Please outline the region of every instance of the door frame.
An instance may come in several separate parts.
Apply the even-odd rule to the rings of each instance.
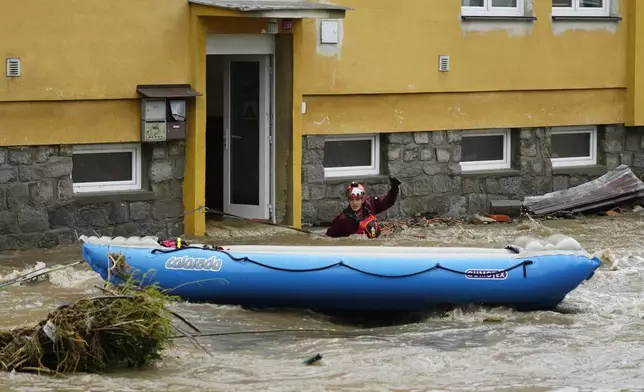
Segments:
[[[264,162],[268,169],[268,174],[265,179],[268,183],[265,196],[264,219],[269,219],[276,224],[275,207],[276,193],[275,184],[275,82],[275,36],[270,34],[208,34],[206,38],[206,54],[229,57],[254,56],[268,56],[268,85],[267,91],[269,95],[269,119],[266,137],[267,137],[268,152],[265,156]],[[225,165],[224,170],[224,188],[229,188],[226,177],[230,178],[230,173]],[[224,194],[224,212],[226,212],[226,189],[221,189]],[[224,101],[225,110],[229,97],[225,94]],[[229,63],[227,58],[225,72],[229,72]],[[224,90],[229,89],[229,84]]]
[[[224,146],[223,163],[224,171],[223,202],[224,212],[252,219],[271,219],[271,213],[271,173],[271,164],[266,165],[267,162],[271,162],[271,139],[272,135],[271,118],[272,104],[270,82],[271,77],[270,56],[263,54],[258,55],[239,55],[225,56],[224,77]],[[230,114],[231,104],[230,68],[232,63],[237,61],[242,62],[259,62],[259,76],[260,92],[258,112],[259,124],[259,205],[252,205],[232,204],[231,199],[231,152],[230,148],[232,144],[231,123],[231,118]]]

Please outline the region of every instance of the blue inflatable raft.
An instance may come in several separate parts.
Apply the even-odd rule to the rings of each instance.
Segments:
[[[216,248],[200,245],[177,249],[160,246],[156,237],[81,237],[83,258],[103,279],[118,283],[122,281],[114,267],[123,270],[123,265],[113,265],[114,256],[120,254],[125,257],[127,270],[143,285],[155,283],[172,294],[189,301],[238,305],[251,308],[283,307],[309,309],[319,311],[421,311],[443,306],[474,304],[509,307],[525,310],[554,309],[572,290],[591,277],[602,262],[584,251],[578,242],[568,236],[556,235],[543,240],[523,236],[503,249],[451,247],[325,246],[230,245]]]

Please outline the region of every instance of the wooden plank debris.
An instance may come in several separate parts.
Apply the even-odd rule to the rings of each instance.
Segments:
[[[523,204],[526,211],[534,215],[544,215],[561,212],[577,213],[597,209],[608,206],[613,206],[619,203],[644,197],[644,183],[625,165],[620,165],[619,167],[592,181],[564,190],[553,192],[538,196],[525,197]]]

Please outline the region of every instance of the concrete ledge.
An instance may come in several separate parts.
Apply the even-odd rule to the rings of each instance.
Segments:
[[[490,212],[492,214],[498,214],[507,215],[513,217],[520,216],[523,206],[522,202],[519,200],[489,200]]]

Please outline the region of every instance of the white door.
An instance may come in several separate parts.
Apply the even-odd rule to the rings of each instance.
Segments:
[[[224,75],[224,212],[250,219],[269,219],[270,189],[270,160],[269,147],[271,102],[270,98],[269,55],[244,55],[227,57]]]

